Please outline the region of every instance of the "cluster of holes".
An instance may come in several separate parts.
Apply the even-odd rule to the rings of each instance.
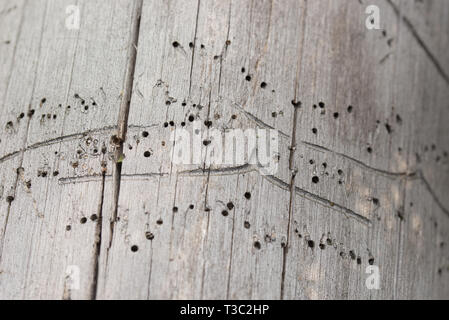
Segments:
[[[362,258],[354,252],[356,251],[354,250],[349,250],[347,254],[345,251],[339,251],[339,256],[344,259],[344,258],[348,257],[359,265],[363,264],[362,263]],[[321,250],[325,250],[327,246],[330,247],[334,247],[332,248],[337,249],[337,247],[332,239],[328,237],[324,241],[320,241],[318,248]],[[305,239],[306,244],[309,248],[313,250],[315,247],[315,241],[307,237],[303,238]],[[375,261],[373,257],[370,255],[368,259],[368,264],[373,265]],[[295,234],[302,240],[303,236],[299,231],[298,229],[295,229]]]

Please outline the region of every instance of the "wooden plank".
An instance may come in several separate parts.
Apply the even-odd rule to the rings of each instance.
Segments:
[[[0,98],[2,102],[0,144],[0,298],[83,299],[347,299],[448,298],[448,279],[449,175],[448,80],[447,37],[443,32],[448,22],[446,2],[424,3],[394,0],[371,0],[381,11],[381,30],[368,30],[365,25],[367,4],[360,1],[293,1],[199,0],[144,1],[116,0],[108,2],[80,0],[81,28],[73,31],[63,27],[69,1],[15,1],[0,4]],[[268,151],[274,172],[251,162],[248,153],[243,162],[211,163],[224,144],[225,155],[234,154],[224,138],[255,133],[260,141],[269,132],[270,146],[277,141],[279,149]],[[372,290],[366,286],[368,266],[380,268],[380,290]],[[80,271],[80,288],[75,290],[66,271]],[[179,163],[179,152],[191,151],[192,161]],[[189,147],[182,144],[181,133],[192,139]],[[265,149],[259,144],[254,155],[261,157]]]
[[[2,152],[11,154],[19,160],[14,167],[17,182],[12,187],[15,200],[11,203],[2,241],[0,291],[1,298],[28,299],[88,299],[95,296],[99,232],[101,217],[104,185],[113,183],[112,179],[102,179],[103,172],[112,172],[114,148],[110,143],[111,137],[116,131],[121,101],[132,50],[133,27],[139,13],[135,1],[118,0],[113,2],[91,1],[78,1],[77,5],[80,10],[80,30],[65,28],[66,8],[74,3],[67,1],[29,1],[22,4],[23,18],[21,35],[17,40],[15,57],[4,105],[11,106],[16,114],[20,109],[27,115],[20,121],[14,122],[14,128],[3,141]],[[68,272],[79,273],[79,288],[76,280],[69,277]],[[13,115],[2,112],[2,117]]]
[[[141,30],[150,30],[141,33],[133,99],[130,110],[128,139],[125,143],[125,153],[118,210],[120,220],[115,228],[112,245],[108,253],[106,269],[100,279],[100,298],[253,298],[258,297],[279,298],[281,284],[283,243],[286,233],[288,217],[289,190],[274,185],[251,168],[207,166],[204,159],[194,165],[172,166],[172,152],[169,134],[184,127],[193,134],[195,125],[189,119],[199,122],[201,131],[206,134],[198,141],[205,151],[202,141],[207,139],[208,129],[204,122],[212,121],[211,131],[215,127],[223,132],[236,128],[258,128],[261,124],[271,128],[278,122],[286,133],[279,134],[282,159],[277,177],[289,181],[288,159],[294,95],[295,73],[290,72],[290,65],[298,63],[294,54],[300,50],[300,39],[293,33],[286,37],[280,32],[286,28],[299,31],[297,16],[304,4],[291,1],[285,8],[281,3],[212,1],[197,3],[144,3]],[[138,202],[133,195],[137,190],[149,190]],[[252,113],[253,100],[261,106],[256,118]],[[277,77],[285,79],[290,85],[282,85],[273,80]],[[274,201],[264,196],[265,192],[278,195]],[[151,242],[145,238],[146,231],[155,234]],[[279,64],[278,50],[287,52]],[[267,66],[266,74],[259,74],[257,69]],[[145,159],[144,152],[151,150],[151,157]],[[131,249],[136,244],[140,250],[134,254]],[[252,196],[250,201],[243,196],[249,191]],[[166,25],[166,35],[158,32]],[[136,271],[131,274],[124,272],[130,268]],[[163,225],[156,224],[159,219],[163,219]],[[270,84],[261,88],[262,81]],[[163,12],[160,16],[149,12]],[[146,130],[148,137],[141,136]],[[249,74],[251,81],[245,80]]]

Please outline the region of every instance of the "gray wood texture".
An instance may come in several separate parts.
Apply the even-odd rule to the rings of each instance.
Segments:
[[[449,54],[449,1],[362,0],[260,0],[33,0],[0,0],[0,299],[449,299]],[[225,134],[234,129],[269,129],[278,132],[278,171],[268,174],[252,164],[210,165],[210,154],[213,128]],[[170,136],[185,129],[198,139],[202,154],[199,163],[179,165],[173,162],[175,145]],[[369,30],[365,27],[367,5],[379,6],[381,30]],[[66,7],[72,5],[80,7],[80,29],[66,28]],[[380,289],[368,289],[366,267],[379,267]],[[79,270],[79,286],[73,286],[72,268]]]

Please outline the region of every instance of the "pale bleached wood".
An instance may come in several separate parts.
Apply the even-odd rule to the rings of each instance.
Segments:
[[[146,10],[167,12],[166,18],[147,16],[159,30],[171,20],[166,36],[156,33],[140,37],[135,89],[130,115],[131,129],[125,144],[133,149],[126,152],[119,205],[121,235],[113,239],[102,297],[184,298],[404,298],[399,288],[414,289],[412,297],[427,297],[429,289],[411,284],[414,271],[403,268],[402,220],[407,213],[405,187],[416,180],[422,185],[421,168],[410,158],[421,146],[415,139],[432,139],[428,132],[418,130],[415,116],[409,109],[420,110],[428,90],[438,95],[435,101],[445,101],[439,88],[447,85],[415,37],[387,1],[376,1],[382,12],[382,31],[368,31],[365,27],[365,5],[355,2],[284,3],[233,1],[226,12],[226,4],[201,4],[197,16],[194,3],[183,9],[179,3],[143,10],[143,30],[150,22],[145,21]],[[256,125],[277,128],[281,133],[281,168],[274,178],[264,180],[257,173],[240,170],[224,175],[214,168],[179,177],[180,168],[170,167],[171,149],[167,147],[172,122],[178,129],[191,113],[202,121],[211,120],[214,126],[245,128]],[[290,197],[289,147],[293,128],[293,100],[302,101],[302,108],[297,111],[295,163],[296,174],[292,210],[288,205]],[[440,203],[434,214],[445,216],[444,195],[447,182],[434,183],[420,191],[434,195]],[[370,264],[379,265],[381,273],[381,290],[367,291],[365,268]],[[136,204],[133,194],[146,186],[157,191]],[[232,215],[233,222],[219,216],[229,200],[237,206]],[[245,191],[243,186],[257,196],[257,206],[239,199]],[[437,84],[414,76],[421,66]],[[197,35],[194,53],[188,46],[193,31]],[[445,281],[427,287],[443,293]],[[250,247],[255,241],[263,243],[261,252]],[[146,230],[156,237],[150,243],[145,238]],[[152,150],[151,159],[144,159],[143,152]],[[320,177],[320,184],[312,184],[312,176]],[[250,232],[241,226],[245,221],[251,224]],[[130,251],[132,245],[140,246],[137,254]],[[432,132],[443,132],[444,128],[433,126]],[[138,275],[126,273],[130,269],[140,270]],[[228,121],[233,114],[243,121]],[[290,230],[288,250],[283,248]],[[264,243],[273,232],[275,241]],[[268,89],[259,88],[262,81],[268,83]],[[195,210],[189,211],[189,203],[195,204]],[[244,79],[248,73],[252,77],[249,83]],[[150,135],[146,138],[141,136],[146,129]],[[423,123],[433,123],[432,115]],[[138,281],[140,277],[149,280],[143,284]],[[325,109],[319,108],[319,102],[325,102]],[[426,255],[427,248],[415,254]],[[427,164],[431,173],[434,164]],[[162,227],[155,223],[162,218]],[[441,148],[448,146],[444,139]]]
[[[5,123],[21,109],[36,108],[32,121],[14,122],[15,129],[3,132],[1,222],[4,234],[0,267],[1,297],[23,298],[126,299],[342,299],[448,298],[448,156],[447,67],[446,4],[440,0],[431,5],[407,1],[370,1],[381,9],[381,30],[366,30],[365,1],[121,1],[111,3],[81,2],[83,20],[80,33],[61,29],[65,2],[43,1],[33,4],[17,1],[17,11],[11,10],[6,34],[37,34],[31,40],[25,37],[15,51],[10,46],[0,46],[3,66],[22,53],[29,58],[0,73],[3,88],[6,110],[0,114]],[[191,115],[200,123],[202,149],[211,150],[202,143],[214,127],[221,130],[257,128],[278,130],[279,138],[279,170],[272,175],[263,175],[260,169],[251,165],[207,166],[207,155],[196,165],[173,165],[173,144],[169,136],[185,127],[195,136]],[[64,272],[68,264],[81,266],[82,290],[68,290]],[[381,290],[367,290],[365,268],[371,264],[380,267]],[[80,224],[79,219],[94,214],[103,219]],[[19,15],[35,15],[34,22],[16,20]],[[48,171],[48,178],[36,177],[38,171]],[[10,208],[6,196],[15,196]],[[64,230],[67,223],[73,227],[69,233]],[[57,119],[45,118],[56,113]],[[82,99],[90,110],[84,110]]]
[[[137,21],[136,2],[119,0],[114,2],[92,1],[79,1],[75,4],[80,8],[80,30],[72,30],[65,27],[66,7],[75,3],[69,1],[27,1],[18,3],[17,10],[23,14],[22,24],[15,27],[20,30],[15,46],[14,61],[4,101],[2,119],[8,116],[14,123],[14,130],[7,131],[2,138],[2,155],[10,153],[12,159],[17,159],[14,166],[5,161],[1,166],[15,172],[15,184],[9,184],[15,198],[7,212],[8,218],[2,239],[0,288],[0,297],[18,299],[89,299],[95,297],[99,233],[99,223],[101,215],[104,185],[113,182],[109,177],[103,182],[102,174],[106,169],[109,176],[112,172],[114,147],[110,142],[118,123],[119,108],[124,90],[127,66],[130,61],[133,35],[133,21]],[[66,273],[73,266],[79,268],[80,288],[72,287]],[[19,121],[17,116],[24,111],[25,117]],[[11,30],[14,35],[18,30]]]

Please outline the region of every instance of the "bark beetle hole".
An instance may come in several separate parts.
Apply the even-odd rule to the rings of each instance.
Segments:
[[[142,134],[143,137],[146,138],[150,135],[149,134],[147,131],[144,131]]]
[[[249,81],[247,82],[251,81],[251,76],[249,75],[248,75],[245,77],[246,81]]]
[[[7,203],[11,204],[14,200],[14,197],[12,196],[8,196],[6,199]]]
[[[66,231],[71,231],[71,226],[69,225],[66,226]]]
[[[337,112],[336,111],[333,115],[335,119],[338,119],[339,117],[339,113]]]
[[[352,113],[353,109],[353,107],[352,106],[348,106],[347,111],[348,113]]]
[[[297,108],[301,107],[302,103],[300,101],[292,100],[291,102],[294,107]]]
[[[91,215],[90,219],[92,219],[90,220],[94,222],[98,220],[98,216],[96,214],[92,214],[94,215]]]
[[[85,224],[87,222],[87,218],[85,217],[84,217],[80,219],[80,223],[83,224]]]
[[[173,211],[174,213],[178,212],[178,207],[173,207]]]
[[[180,44],[176,41],[175,41],[172,43],[173,47],[177,48],[179,45]]]
[[[169,126],[168,122],[166,122],[162,125],[166,128]]]
[[[195,206],[192,204],[189,206],[190,211],[191,210],[193,210]]]
[[[308,240],[307,244],[308,244],[309,247],[313,249],[315,245],[314,241],[312,240]]]
[[[236,120],[237,119],[237,115],[232,115],[231,118],[232,120]]]
[[[175,125],[174,121],[171,121],[169,122],[170,126],[174,127]]]
[[[379,206],[380,202],[379,199],[375,198],[372,199],[374,205]]]
[[[371,257],[368,261],[369,265],[373,265],[374,263],[374,258]]]
[[[322,251],[323,250],[325,249],[325,244],[321,243],[320,242],[319,247]]]
[[[243,73],[247,72],[246,71],[246,70],[243,66],[241,69],[242,74]]]
[[[312,182],[315,184],[319,183],[319,177],[318,176],[314,176],[312,179]]]
[[[158,225],[162,225],[163,224],[163,220],[161,219],[160,219],[156,222]]]
[[[362,261],[361,257],[357,257],[357,264],[360,265],[361,265]]]
[[[32,109],[30,110],[29,110],[27,114],[29,116],[27,117],[32,117],[34,115],[35,111],[36,110]]]
[[[138,246],[137,245],[133,245],[131,248],[132,253],[133,252],[137,252],[138,250]]]
[[[146,232],[145,235],[146,239],[151,241],[154,240],[154,234],[150,232]]]
[[[349,251],[349,254],[352,260],[356,260],[356,256],[354,252],[355,251],[350,250],[352,251]]]
[[[53,174],[54,178],[55,177],[59,175],[59,171],[54,171]]]
[[[246,221],[245,220],[244,225],[245,229],[250,229],[251,225],[250,222]]]
[[[373,150],[371,149],[373,148],[369,147],[367,148],[367,152],[371,154]]]
[[[227,210],[223,210],[222,213],[223,216],[226,217],[229,215],[228,211]]]
[[[312,130],[313,134],[315,134],[316,135],[318,131],[316,128],[313,128]]]
[[[190,49],[191,48],[195,47],[194,46],[194,45],[191,41],[189,44]]]
[[[190,115],[188,120],[190,121],[188,122],[193,122],[195,119],[196,118],[192,115]]]
[[[343,175],[343,172],[340,168],[338,171],[338,175],[341,175],[339,176]]]
[[[267,87],[267,83],[266,82],[262,82],[261,84],[261,88],[263,89]]]
[[[261,248],[261,243],[259,241],[255,241],[254,243],[254,247],[258,250],[262,249]]]
[[[229,210],[233,210],[234,208],[234,204],[231,202],[230,201],[227,205],[227,207]]]
[[[151,155],[152,155],[150,151],[146,151],[145,153],[144,151],[144,157],[147,158],[151,157]]]
[[[323,102],[319,102],[319,107],[321,108],[325,108],[325,104]]]
[[[310,165],[314,165],[315,161],[311,159],[310,162],[309,160]]]
[[[332,239],[329,239],[329,237],[326,241],[327,245],[331,246],[332,244]]]
[[[244,195],[245,198],[249,200],[250,198],[251,200],[251,193],[250,192],[246,192]]]

